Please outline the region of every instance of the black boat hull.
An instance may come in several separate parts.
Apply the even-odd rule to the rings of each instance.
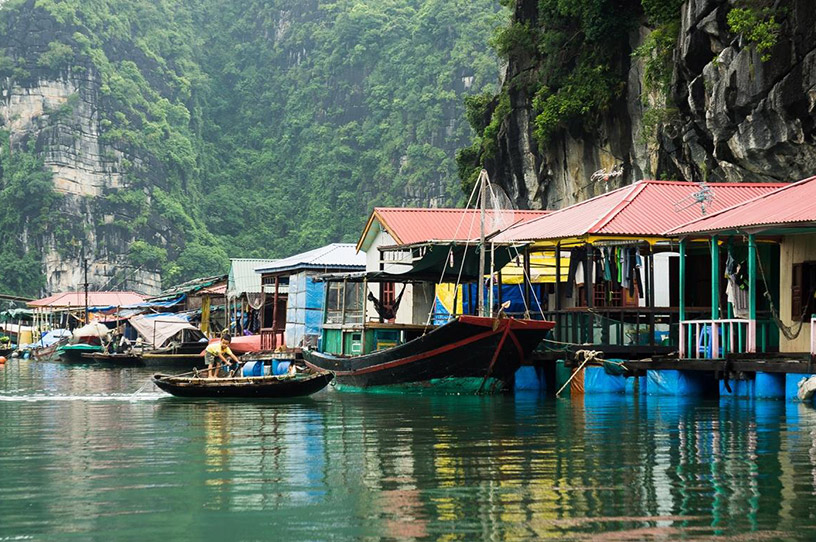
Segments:
[[[308,396],[325,388],[333,380],[333,374],[326,372],[322,372],[304,377],[277,377],[273,376],[261,377],[222,378],[215,379],[201,378],[184,378],[158,374],[154,375],[152,379],[155,384],[164,391],[178,397],[199,398],[234,398],[279,399]]]
[[[89,362],[115,366],[139,366],[144,365],[140,356],[133,354],[111,354],[98,352],[96,353],[85,353],[81,356]]]
[[[414,383],[425,386],[437,381],[466,378],[495,379],[507,388],[519,366],[554,326],[553,322],[545,321],[508,319],[498,320],[483,317],[462,316],[418,338],[393,348],[355,357],[340,357],[309,350],[302,351],[304,359],[309,368],[334,371],[338,384],[363,388],[402,385]]]

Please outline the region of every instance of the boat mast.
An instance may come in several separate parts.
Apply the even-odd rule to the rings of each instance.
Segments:
[[[486,195],[487,171],[482,169],[479,176],[480,190],[479,200],[480,204],[480,232],[479,255],[479,259],[478,282],[479,286],[477,295],[478,309],[478,313],[481,317],[486,315],[484,294],[484,279],[485,257],[485,215]]]

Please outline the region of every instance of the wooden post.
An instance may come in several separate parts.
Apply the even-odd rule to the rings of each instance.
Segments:
[[[757,298],[756,294],[757,264],[757,251],[755,234],[749,234],[748,239],[748,268],[749,294],[748,298],[749,318],[751,320],[756,320],[756,314],[757,310],[756,306]]]
[[[655,334],[656,330],[655,319],[655,286],[654,263],[654,247],[650,245],[649,248],[650,252],[648,257],[647,278],[647,305],[649,309],[649,344],[654,347],[655,344]]]
[[[592,308],[594,303],[593,269],[592,262],[593,264],[593,246],[588,243],[585,246],[586,250],[584,270],[585,270],[585,281],[586,299],[587,307]]]
[[[685,238],[680,241],[679,248],[679,290],[678,294],[679,300],[679,319],[682,323],[686,318],[685,312],[686,304],[685,288],[686,284],[686,257],[687,241]]]
[[[679,300],[678,317],[678,326],[679,358],[689,357],[686,352],[687,336],[686,332],[683,327],[682,323],[686,318],[685,310],[686,302],[685,292],[686,280],[686,257],[687,239],[683,238],[680,242],[679,247],[679,287],[678,296]]]
[[[720,281],[719,253],[718,236],[712,235],[710,243],[711,267],[711,312],[713,320],[719,319],[719,305],[720,293],[719,289]]]
[[[529,280],[530,272],[530,263],[529,259],[530,257],[529,246],[526,246],[524,250],[524,265],[523,269],[524,295],[525,310],[528,314],[530,311],[530,284]]]
[[[272,340],[272,350],[276,349],[278,345],[277,342],[278,316],[279,285],[279,277],[277,274],[275,277],[275,287],[273,297],[273,305]]]
[[[500,269],[497,272],[498,277],[497,300],[499,306],[500,308],[503,302],[502,285],[503,284],[502,277],[502,273]]]
[[[562,307],[561,302],[561,248],[560,241],[556,244],[555,253],[556,267],[555,290],[555,309],[560,311]]]
[[[458,304],[458,300],[459,290],[461,286],[462,285],[455,284],[454,287],[453,306],[451,315],[452,319],[456,317],[456,312]]]
[[[749,325],[747,333],[746,348],[747,352],[756,352],[757,338],[756,336],[758,327],[756,322],[757,318],[757,260],[758,256],[757,251],[755,234],[749,234],[748,239],[748,295]],[[761,352],[765,352],[764,339]]]

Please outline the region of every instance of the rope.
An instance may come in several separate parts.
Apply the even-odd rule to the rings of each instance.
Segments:
[[[465,244],[465,249],[454,289],[454,291],[458,290],[464,266],[465,258],[470,241],[469,238]],[[467,203],[465,209],[469,208],[477,189],[479,188],[482,176],[487,171],[483,169],[470,195]],[[430,308],[423,333],[427,333],[427,330],[430,325],[434,313],[435,301]],[[462,215],[453,236],[455,239],[467,213],[462,213]],[[445,261],[449,261],[453,253],[454,246],[452,243]],[[442,285],[445,274],[445,269],[443,265],[443,269],[439,280],[437,284]],[[470,228],[469,231],[473,232],[473,224],[476,214],[472,212]],[[452,315],[456,313],[456,307],[454,302]]]
[[[805,306],[801,315],[800,315],[798,324],[794,332],[793,327],[785,325],[775,308],[767,281],[765,275],[761,257],[757,254],[756,260],[757,260],[764,286],[765,286],[765,291],[763,295],[768,301],[773,321],[787,340],[795,340],[800,334],[804,325],[804,319],[808,309],[807,305]]]
[[[574,359],[577,360],[583,357],[584,359],[580,366],[573,373],[560,389],[556,392],[555,396],[559,397],[561,393],[580,372],[591,360],[595,360],[599,355],[603,355],[601,351],[589,350],[580,350],[575,353]],[[604,360],[598,360],[602,362]]]

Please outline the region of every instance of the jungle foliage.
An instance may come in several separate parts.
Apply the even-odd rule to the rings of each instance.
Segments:
[[[98,77],[100,141],[124,155],[125,188],[104,195],[108,203],[123,211],[114,225],[139,237],[128,249],[133,265],[160,268],[165,284],[224,271],[227,257],[280,257],[333,241],[354,241],[373,205],[452,204],[461,199],[453,153],[473,136],[464,118],[464,96],[495,92],[499,61],[487,42],[507,16],[493,0],[229,0],[7,0],[0,13],[0,69],[8,85],[33,86],[39,78]]]
[[[499,95],[466,102],[467,115],[477,136],[472,145],[461,150],[457,155],[461,181],[466,189],[485,162],[495,156],[497,135],[511,109],[508,97],[512,92],[530,96],[534,113],[533,135],[541,148],[546,147],[556,132],[576,126],[590,129],[596,118],[614,104],[625,89],[628,65],[630,33],[643,23],[653,29],[648,40],[634,54],[646,59],[646,84],[656,89],[667,89],[671,75],[671,54],[677,38],[682,0],[541,0],[525,3],[525,7],[536,6],[532,13],[527,9],[518,10],[517,2],[506,2],[516,10],[517,18],[497,31],[493,43],[498,54],[510,64],[511,72]]]

